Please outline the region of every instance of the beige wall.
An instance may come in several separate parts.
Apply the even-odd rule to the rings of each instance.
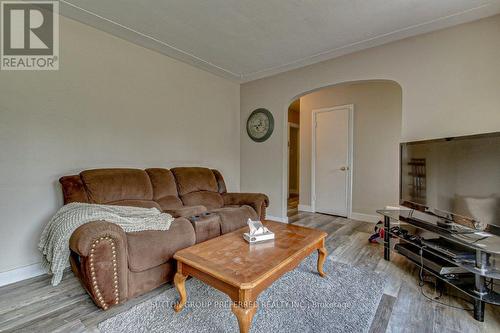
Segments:
[[[300,180],[301,186],[299,199],[301,205],[311,205],[312,110],[350,104],[354,104],[353,141],[353,164],[351,169],[353,177],[352,202],[352,208],[354,213],[372,214],[377,209],[389,203],[398,203],[398,184],[399,162],[399,142],[401,130],[401,88],[397,83],[389,81],[374,81],[361,83],[347,84],[326,88],[301,97],[300,120]]]
[[[276,125],[274,133],[268,141],[258,144],[251,141],[243,130],[241,134],[241,186],[243,191],[263,191],[271,197],[270,215],[281,217],[286,216],[285,196],[286,192],[286,110],[294,98],[319,88],[340,83],[360,80],[383,79],[396,81],[402,86],[402,123],[401,140],[410,140],[500,131],[500,37],[500,14],[493,17],[435,32],[406,39],[266,78],[241,85],[241,123],[245,122],[251,111],[258,107],[268,108],[274,115]]]
[[[203,165],[221,169],[231,191],[239,189],[240,154],[239,85],[76,22],[61,17],[60,71],[50,72],[0,72],[0,272],[39,262],[37,243],[43,226],[62,203],[60,188],[57,181],[60,176],[75,173],[87,168],[112,167],[169,167],[181,165]]]

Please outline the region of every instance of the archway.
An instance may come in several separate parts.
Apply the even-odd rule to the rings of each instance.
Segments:
[[[312,110],[350,104],[354,104],[354,122],[351,208],[347,216],[355,219],[372,221],[377,218],[374,213],[375,209],[389,203],[397,203],[399,195],[399,146],[402,122],[402,88],[397,82],[390,80],[363,80],[361,81],[345,82],[311,90],[300,94],[291,99],[290,103],[300,99],[300,157],[299,204],[298,209],[304,211],[315,211],[312,202],[314,186],[311,182],[312,166]],[[288,140],[288,134],[285,130],[283,174],[283,216],[288,216],[289,169]],[[288,108],[284,126],[289,127]]]

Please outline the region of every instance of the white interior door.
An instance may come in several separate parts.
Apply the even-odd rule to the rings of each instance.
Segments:
[[[324,213],[348,217],[350,214],[350,203],[351,155],[352,119],[352,106],[344,106],[327,109],[313,111],[314,155],[313,167],[314,177],[313,184],[314,188],[313,192],[313,207],[316,212]]]

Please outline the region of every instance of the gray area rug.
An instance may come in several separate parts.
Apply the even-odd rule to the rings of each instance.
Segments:
[[[368,332],[382,295],[387,278],[382,274],[336,262],[329,257],[325,262],[324,270],[328,276],[321,279],[316,270],[316,253],[305,260],[299,267],[283,276],[259,296],[258,301],[259,308],[253,319],[251,332]],[[237,321],[230,308],[231,303],[227,295],[192,278],[185,283],[189,302],[180,313],[173,312],[172,305],[179,299],[175,288],[169,289],[164,293],[146,301],[99,324],[98,328],[104,333],[125,332],[239,332]]]

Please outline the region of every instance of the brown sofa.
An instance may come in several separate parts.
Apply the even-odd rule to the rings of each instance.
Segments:
[[[267,195],[248,193],[228,193],[222,175],[216,170],[197,167],[180,167],[169,170],[160,168],[148,169],[105,169],[85,170],[78,175],[66,176],[60,179],[64,197],[64,203],[79,202],[102,204],[125,205],[151,208],[155,207],[176,217],[168,231],[149,231],[126,233],[117,225],[104,221],[94,221],[81,226],[73,234],[70,240],[71,255],[70,260],[72,269],[96,304],[105,309],[151,290],[171,280],[175,271],[175,264],[172,258],[175,252],[181,249],[245,226],[247,218],[264,219],[268,200]]]

